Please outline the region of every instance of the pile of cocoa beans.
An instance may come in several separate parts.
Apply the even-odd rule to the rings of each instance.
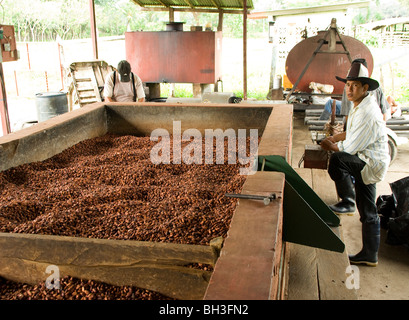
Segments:
[[[151,148],[158,142],[151,141],[149,137],[107,135],[83,141],[45,161],[29,163],[0,172],[0,232],[43,234],[92,238],[149,241],[208,245],[213,238],[226,236],[238,199],[225,197],[225,193],[240,193],[246,177],[239,174],[240,164],[228,164],[227,138],[225,142],[224,164],[177,164],[153,164],[150,157]],[[184,142],[183,148],[189,142]],[[205,149],[203,141],[203,153]]]
[[[0,232],[47,234],[107,239],[120,239],[197,244],[208,244],[212,238],[226,235],[237,200],[225,197],[225,193],[239,193],[246,177],[239,174],[239,164],[153,164],[150,159],[150,151],[154,143],[148,137],[120,136],[107,135],[84,141],[45,161],[22,165],[0,173]]]
[[[174,300],[155,292],[130,286],[114,286],[91,280],[85,280],[69,277],[60,278],[59,288],[47,288],[45,282],[34,285],[23,284],[10,281],[0,278],[0,300]]]

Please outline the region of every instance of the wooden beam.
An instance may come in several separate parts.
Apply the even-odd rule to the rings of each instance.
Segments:
[[[191,12],[212,13],[218,13],[221,11],[218,9],[212,9],[192,8],[179,8],[173,7],[174,11],[183,12]],[[143,7],[139,10],[142,11],[168,11],[169,9],[170,8],[156,7]],[[222,9],[224,13],[229,14],[243,14],[244,10],[239,9],[235,10],[231,9]]]
[[[97,37],[96,26],[95,11],[95,7],[94,0],[89,0],[90,14],[90,20],[91,34],[93,49],[93,55],[95,60],[99,59],[98,58],[98,52]]]
[[[29,234],[7,233],[0,233],[0,276],[15,281],[36,284],[47,279],[46,269],[48,265],[54,265],[58,267],[61,277],[70,276],[82,279],[89,279],[115,285],[130,285],[151,290],[179,299],[202,299],[208,284],[211,272],[187,266],[196,262],[215,266],[222,243],[221,239],[217,238],[208,246],[126,240],[111,240],[74,237]]]
[[[243,6],[244,10],[243,17],[243,100],[247,100],[247,0],[243,0]]]
[[[305,14],[311,14],[325,12],[342,11],[346,11],[350,8],[362,8],[369,7],[371,1],[357,1],[359,2],[340,3],[328,5],[308,7],[296,8],[277,10],[268,11],[260,12],[254,12],[249,15],[249,19],[260,19],[267,18],[270,16],[276,17],[279,16],[289,16]]]
[[[194,7],[191,2],[190,0],[184,0],[189,7],[193,9]]]
[[[219,17],[217,30],[219,31],[223,31],[223,22],[224,12],[225,11],[221,10],[219,12]]]
[[[11,132],[9,116],[7,102],[7,96],[5,86],[4,76],[3,69],[3,65],[0,61],[0,81],[1,79],[0,88],[0,110],[1,122],[3,134],[4,136],[10,133]],[[0,55],[2,54],[0,48]]]
[[[211,0],[211,3],[216,7],[219,9],[221,9],[220,5],[218,3],[217,4],[215,0]]]
[[[174,22],[174,10],[173,8],[169,8],[169,22]]]
[[[158,2],[167,8],[169,8],[169,5],[160,0],[158,0]]]
[[[132,0],[134,3],[142,7],[146,6],[142,3],[140,2],[142,1],[136,0]]]

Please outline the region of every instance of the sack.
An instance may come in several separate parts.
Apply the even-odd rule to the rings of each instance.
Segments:
[[[315,82],[310,82],[309,87],[311,90],[312,88],[312,93],[317,93],[322,94],[320,93],[327,94],[332,94],[334,87],[333,85],[317,83]],[[312,103],[314,104],[321,105],[325,105],[326,102],[332,98],[329,96],[319,97],[321,96],[312,96]]]
[[[388,228],[386,243],[393,245],[409,245],[409,176],[392,183],[390,185],[392,192],[392,196],[382,196],[378,197],[377,202],[378,214],[381,214],[381,225],[386,226],[387,230]]]
[[[381,227],[384,229],[388,229],[388,226],[390,218],[395,218],[396,216],[396,207],[395,200],[393,196],[394,195],[382,195],[377,198],[376,203],[378,214],[380,217],[381,223]]]
[[[409,176],[408,176],[390,184],[391,189],[396,202],[397,216],[405,215],[405,214],[409,213]]]

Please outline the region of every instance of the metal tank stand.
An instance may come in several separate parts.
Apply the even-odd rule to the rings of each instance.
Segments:
[[[288,102],[308,68],[312,61],[313,61],[317,54],[321,53],[326,54],[346,54],[350,62],[352,63],[352,59],[350,53],[347,48],[338,30],[336,23],[336,18],[332,18],[330,26],[323,38],[319,40],[319,43],[316,49],[312,55],[289,93],[286,98],[287,102]],[[345,51],[336,51],[336,44],[341,44],[344,50]],[[328,44],[328,50],[320,50],[324,44]],[[340,39],[337,42],[337,36]]]

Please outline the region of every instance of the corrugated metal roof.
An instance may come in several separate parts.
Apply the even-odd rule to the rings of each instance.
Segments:
[[[211,8],[209,9],[239,10],[243,10],[243,0],[132,0],[133,2],[142,7],[151,7],[174,8],[183,8],[200,9],[204,9]],[[252,0],[247,0],[247,9],[254,9]]]

